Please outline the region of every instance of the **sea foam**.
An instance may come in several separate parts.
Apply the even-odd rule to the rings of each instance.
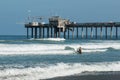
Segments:
[[[52,41],[65,41],[65,39],[63,38],[48,38],[36,39],[33,38],[29,40],[39,40]]]
[[[10,68],[2,70],[0,70],[0,79],[5,80],[33,80],[46,79],[55,77],[66,76],[78,74],[81,74],[85,72],[98,72],[105,71],[103,72],[114,71],[120,71],[120,62],[100,62],[96,63],[59,63],[52,65],[51,65],[44,67],[36,67],[32,68],[32,67],[21,69],[14,68]]]
[[[112,43],[86,43],[82,44],[84,43],[74,44],[76,43],[72,44],[0,44],[0,54],[5,54],[3,55],[10,54],[40,54],[44,55],[49,54],[63,54],[61,55],[66,54],[64,55],[68,54],[71,54],[76,53],[77,49],[80,47],[82,47],[82,52],[85,53],[90,53],[103,52],[107,51],[111,49],[118,50],[120,50],[120,43],[117,43],[113,42],[115,43],[110,44]]]

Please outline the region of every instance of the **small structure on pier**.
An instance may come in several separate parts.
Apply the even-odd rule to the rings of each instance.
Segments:
[[[95,23],[78,23],[70,22],[69,20],[61,18],[62,17],[57,16],[53,16],[49,18],[49,23],[45,24],[42,24],[42,22],[35,21],[26,23],[25,26],[26,29],[27,27],[27,38],[58,38],[56,37],[62,38],[69,38],[67,39],[71,38],[72,35],[72,38],[79,38],[83,39],[84,38],[84,34],[86,35],[86,39],[87,39],[89,34],[91,37],[92,38],[96,38],[97,40],[98,36],[98,32],[100,32],[100,39],[102,39],[103,35],[103,30],[104,32],[105,37],[106,35],[106,39],[108,39],[108,34],[110,35],[110,39],[112,39],[114,34],[114,37],[115,35],[117,40],[119,36],[118,28],[120,27],[120,22],[107,22],[97,23],[99,22]],[[31,34],[29,37],[29,29],[31,29]],[[67,37],[66,36],[67,34]],[[77,37],[74,37],[75,36]]]
[[[49,22],[50,26],[54,26],[55,29],[56,27],[59,31],[60,28],[60,31],[64,32],[65,31],[66,25],[68,25],[70,23],[69,20],[60,18],[59,16],[54,16],[50,18],[49,17]],[[59,32],[58,30],[57,32]]]

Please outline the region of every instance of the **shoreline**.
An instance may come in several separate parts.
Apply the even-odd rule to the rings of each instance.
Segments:
[[[77,74],[77,75],[66,76],[62,77],[58,77],[47,79],[42,79],[45,80],[120,80],[120,72],[103,72],[99,74],[98,73],[94,74],[91,73],[90,75],[90,73],[86,75]],[[102,73],[103,73],[103,74],[102,75]],[[40,80],[41,80],[41,79],[40,78]]]

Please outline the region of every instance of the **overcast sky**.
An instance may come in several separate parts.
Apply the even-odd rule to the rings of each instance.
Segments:
[[[120,22],[120,0],[1,0],[0,3],[0,35],[24,35],[26,34],[26,30],[22,24],[17,24],[15,23],[25,22],[25,19],[28,15],[29,14],[32,16],[43,16],[47,18],[54,15],[58,15],[64,18],[70,19],[71,21],[80,22],[104,22],[115,21]],[[30,13],[28,12],[29,10],[31,11]]]

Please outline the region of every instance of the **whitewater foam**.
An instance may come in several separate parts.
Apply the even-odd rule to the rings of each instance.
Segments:
[[[86,43],[82,44],[84,43],[77,44],[73,43],[75,44],[0,44],[0,54],[5,54],[3,55],[10,54],[42,54],[42,55],[46,54],[44,55],[49,54],[71,54],[76,52],[79,47],[82,47],[82,52],[86,53],[101,52],[105,52],[112,48],[112,49],[119,50],[120,50],[120,43],[111,43],[113,44],[109,43]],[[70,49],[67,49],[68,48]]]
[[[20,45],[14,44],[0,44],[0,54],[69,54],[74,52],[70,50],[64,50],[64,46],[62,45],[47,44],[24,44]]]
[[[84,72],[97,72],[106,71],[104,72],[111,71],[120,71],[120,62],[103,62],[99,63],[60,63],[52,65],[50,65],[46,67],[39,67],[31,68],[33,67],[21,69],[13,68],[6,69],[2,70],[0,70],[0,79],[5,80],[22,80],[20,79],[25,80],[31,80],[46,79],[56,77],[62,76],[66,76],[78,74],[82,74]]]
[[[52,41],[65,41],[65,39],[63,38],[48,38],[36,39],[33,38],[29,40],[39,40]]]

